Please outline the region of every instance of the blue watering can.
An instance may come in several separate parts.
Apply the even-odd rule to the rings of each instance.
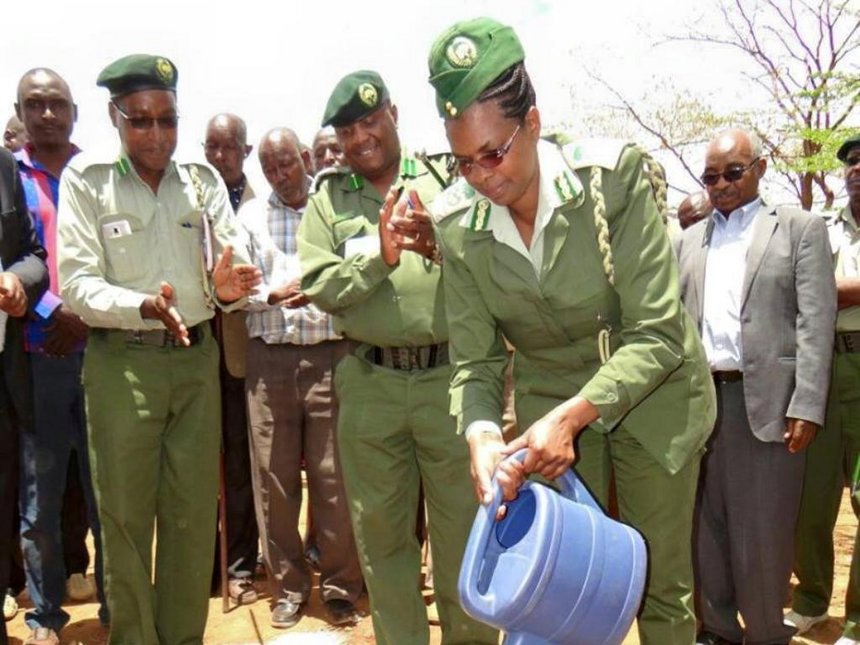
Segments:
[[[636,530],[607,517],[572,469],[557,479],[563,493],[536,482],[526,481],[514,501],[508,503],[505,518],[495,521],[496,512],[502,501],[502,489],[495,483],[493,503],[479,510],[472,527],[462,563],[458,584],[461,606],[470,616],[506,632],[505,645],[620,645],[629,630],[640,604],[645,582],[647,555],[644,540]],[[526,453],[525,448],[510,457],[522,461]]]

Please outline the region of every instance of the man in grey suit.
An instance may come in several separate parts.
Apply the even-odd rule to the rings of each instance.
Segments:
[[[702,464],[697,503],[694,548],[699,613],[703,628],[696,642],[707,645],[744,642],[748,645],[789,643],[794,629],[783,624],[782,607],[791,573],[794,529],[802,486],[806,448],[824,421],[834,334],[836,293],[826,229],[823,219],[795,209],[765,206],[757,188],[767,166],[756,137],[740,130],[729,130],[716,137],[707,148],[702,180],[714,209],[713,215],[686,229],[676,242],[684,303],[698,324],[715,382],[718,399],[718,419]],[[742,629],[737,617],[739,611],[745,624]]]

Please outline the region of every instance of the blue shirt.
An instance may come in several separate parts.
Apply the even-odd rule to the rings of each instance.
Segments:
[[[740,317],[747,256],[750,244],[755,217],[762,205],[761,198],[757,198],[733,211],[727,217],[715,209],[711,217],[714,223],[707,255],[704,285],[702,339],[711,371],[743,371],[743,354]]]

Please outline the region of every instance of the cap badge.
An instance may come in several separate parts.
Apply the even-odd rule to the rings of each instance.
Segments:
[[[358,94],[361,101],[370,108],[376,105],[378,101],[378,94],[376,89],[371,83],[362,83],[358,88]]]
[[[451,41],[446,50],[446,58],[452,66],[459,68],[469,68],[473,67],[478,57],[477,47],[474,41],[464,36],[458,36]]]
[[[155,62],[155,71],[161,80],[166,83],[172,82],[174,74],[173,67],[167,59],[163,58],[157,58]]]

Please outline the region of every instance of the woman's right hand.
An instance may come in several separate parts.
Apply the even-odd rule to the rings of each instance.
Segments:
[[[505,455],[506,445],[499,434],[490,432],[475,432],[469,439],[469,443],[471,462],[471,472],[477,500],[484,505],[490,504],[493,499],[493,487],[492,480],[495,473],[499,485],[503,488],[504,499],[510,500],[516,497],[517,491],[525,480],[525,474],[522,464],[514,460],[502,461]]]

